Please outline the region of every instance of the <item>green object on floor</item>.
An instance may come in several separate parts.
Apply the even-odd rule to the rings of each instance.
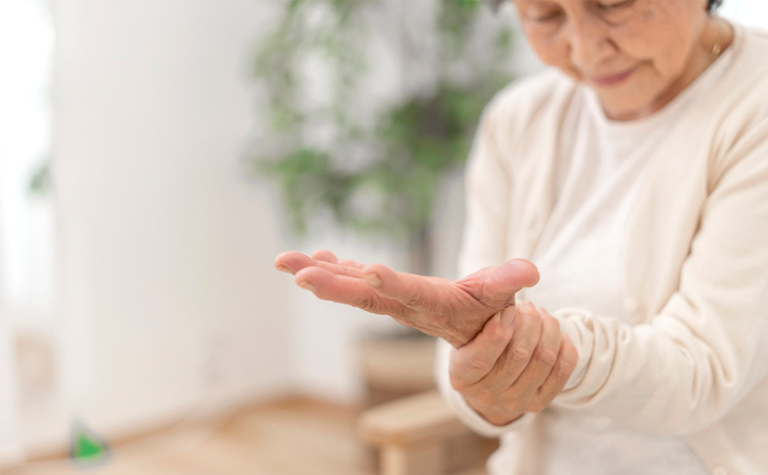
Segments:
[[[70,450],[70,456],[72,461],[80,465],[91,466],[102,464],[109,458],[109,448],[106,442],[98,436],[82,422],[75,422],[73,426]]]

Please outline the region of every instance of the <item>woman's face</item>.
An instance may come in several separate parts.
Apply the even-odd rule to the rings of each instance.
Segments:
[[[714,42],[710,18],[706,12],[706,0],[514,0],[526,36],[533,49],[543,62],[556,67],[595,90],[607,115],[617,120],[627,120],[646,116],[661,108],[708,66]],[[712,41],[707,50],[707,41]]]

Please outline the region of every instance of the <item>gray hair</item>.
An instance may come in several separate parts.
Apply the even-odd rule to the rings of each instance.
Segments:
[[[482,2],[486,4],[493,12],[497,12],[501,4],[509,0],[482,0]],[[724,0],[708,0],[707,7],[707,11],[712,12],[721,6]]]

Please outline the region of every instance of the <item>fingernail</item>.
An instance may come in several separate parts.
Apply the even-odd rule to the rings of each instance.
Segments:
[[[303,281],[298,283],[299,286],[316,294],[317,290],[317,289],[313,284],[308,281]]]
[[[368,273],[370,274],[365,274],[364,277],[369,284],[370,285],[374,287],[378,287],[382,285],[382,281],[378,274],[374,273]]]
[[[502,325],[508,327],[512,325],[517,314],[516,308],[515,310],[514,307],[509,307],[501,312],[500,320],[501,318]]]
[[[277,267],[277,270],[283,272],[287,273],[292,274],[291,270],[288,268],[284,266],[281,265]]]

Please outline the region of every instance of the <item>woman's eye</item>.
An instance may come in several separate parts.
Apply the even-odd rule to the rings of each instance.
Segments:
[[[605,22],[613,25],[617,25],[625,23],[631,19],[635,10],[633,7],[636,0],[621,0],[623,1],[608,3],[596,3],[597,14],[601,15]]]
[[[558,18],[559,16],[559,12],[553,12],[547,14],[535,16],[532,20],[538,22],[545,22],[554,20]]]
[[[538,22],[545,22],[552,21],[557,19],[562,15],[562,11],[558,9],[546,10],[547,11],[537,9],[536,11],[531,11],[527,13],[526,18],[531,21]]]
[[[607,3],[597,3],[598,8],[602,10],[609,10],[618,9],[623,7],[627,7],[634,3],[634,0],[624,0],[619,2]]]

